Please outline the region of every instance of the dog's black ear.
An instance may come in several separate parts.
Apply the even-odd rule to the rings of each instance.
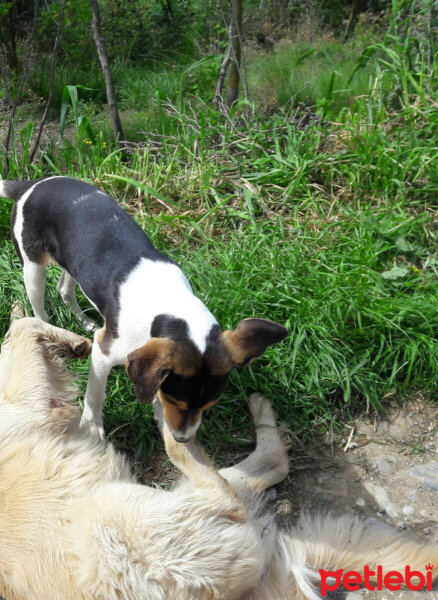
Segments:
[[[172,358],[175,352],[174,346],[174,342],[168,338],[152,338],[142,347],[135,350],[127,356],[126,369],[128,375],[134,383],[135,391],[137,399],[144,404],[152,402],[160,386],[169,373],[172,367]]]
[[[233,366],[241,368],[248,365],[263,354],[268,347],[285,339],[289,333],[285,327],[269,320],[254,318],[249,318],[241,321],[234,331],[230,330],[223,332],[222,337],[225,346],[232,360]]]

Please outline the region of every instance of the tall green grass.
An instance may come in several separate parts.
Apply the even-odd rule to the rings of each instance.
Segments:
[[[31,125],[24,130],[9,159],[13,177],[35,178],[50,174],[66,174],[95,182],[117,198],[157,244],[180,263],[194,287],[224,327],[234,327],[241,318],[257,315],[287,324],[292,334],[248,369],[234,374],[220,404],[207,414],[200,433],[213,450],[222,442],[246,443],[248,426],[244,398],[253,390],[260,390],[273,399],[282,423],[296,436],[308,435],[314,423],[325,426],[331,421],[334,408],[349,411],[383,406],[388,396],[401,398],[415,390],[437,399],[438,341],[438,262],[436,221],[438,105],[436,78],[438,60],[433,38],[424,35],[422,24],[430,8],[428,2],[394,3],[395,10],[386,37],[380,42],[366,34],[345,44],[323,41],[316,47],[282,47],[269,56],[255,58],[249,68],[253,99],[262,89],[262,64],[266,65],[276,102],[286,102],[269,116],[255,102],[248,113],[248,104],[237,105],[229,119],[218,114],[202,94],[194,93],[189,75],[210,67],[208,61],[181,72],[144,73],[144,80],[130,82],[132,73],[127,73],[123,113],[132,117],[139,146],[131,146],[123,153],[111,146],[102,127],[78,100],[70,116],[70,135],[61,148],[46,147],[35,165],[25,159]],[[105,410],[105,426],[117,443],[141,453],[149,451],[156,441],[150,408],[138,404],[122,368],[111,373]],[[0,335],[6,330],[11,302],[24,294],[19,264],[7,236],[10,202],[0,201],[0,233],[3,237],[0,255]],[[78,330],[78,326],[57,295],[55,268],[49,275],[47,299],[52,322]],[[316,77],[304,107],[289,103],[289,97],[297,98],[299,72],[303,78]],[[77,365],[83,387],[86,380],[86,365]],[[293,64],[293,86],[285,75]],[[93,129],[93,137],[83,127],[85,123]]]
[[[373,36],[369,33],[361,33],[345,43],[334,38],[313,43],[285,41],[272,52],[256,55],[250,63],[248,77],[249,85],[256,103],[268,108],[276,104],[283,106],[294,106],[298,101],[315,106],[329,104],[335,111],[344,106],[351,106],[357,97],[368,93],[369,79],[374,71],[374,66],[370,63],[354,80],[350,79],[364,50],[373,42]]]

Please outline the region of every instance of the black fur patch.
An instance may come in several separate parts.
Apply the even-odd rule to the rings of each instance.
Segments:
[[[21,263],[22,265],[23,263],[23,258],[16,238],[14,234],[14,227],[16,219],[17,207],[16,203],[14,203],[11,213],[11,236],[13,244],[18,256]]]
[[[197,411],[218,398],[224,390],[228,380],[231,369],[227,372],[219,375],[213,375],[212,370],[216,365],[217,360],[221,359],[226,353],[220,338],[221,331],[219,325],[214,325],[208,334],[206,350],[201,357],[201,365],[196,374],[192,376],[183,376],[170,372],[161,385],[161,389],[163,393],[170,396],[176,400],[187,402],[188,411]],[[197,348],[189,337],[189,329],[186,321],[167,314],[161,314],[154,318],[151,328],[151,337],[168,337],[185,345],[200,354]],[[189,423],[191,422],[190,416],[186,415]]]
[[[119,311],[119,287],[142,258],[169,263],[175,262],[156,249],[140,227],[111,197],[87,183],[65,177],[56,177],[39,183],[26,201],[23,210],[23,248],[30,259],[38,262],[42,253],[47,253],[75,279],[85,294],[96,306],[105,319],[108,334],[117,337],[117,318]]]
[[[19,199],[22,195],[40,180],[35,180],[31,181],[2,181],[4,187],[5,193],[7,198],[10,198],[15,200]]]

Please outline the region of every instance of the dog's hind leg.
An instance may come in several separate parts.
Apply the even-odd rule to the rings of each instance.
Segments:
[[[44,296],[46,277],[46,266],[38,264],[29,260],[25,260],[23,266],[23,277],[27,294],[29,298],[35,316],[43,321],[48,322],[48,316],[44,306]]]
[[[222,469],[218,472],[231,483],[236,491],[241,492],[248,490],[258,490],[262,491],[281,481],[287,476],[289,469],[287,454],[287,447],[281,437],[277,427],[274,413],[271,402],[259,394],[252,394],[249,398],[249,405],[256,431],[256,448],[246,459],[232,467]]]
[[[60,277],[57,285],[57,289],[60,294],[62,299],[66,305],[70,307],[75,316],[87,331],[91,331],[97,327],[96,323],[85,315],[77,301],[76,294],[76,282],[66,270],[62,269]]]

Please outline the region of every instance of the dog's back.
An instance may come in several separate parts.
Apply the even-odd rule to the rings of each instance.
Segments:
[[[88,183],[65,177],[53,177],[37,182],[3,182],[4,194],[19,200],[12,216],[12,228],[13,240],[19,255],[39,264],[55,263],[64,268],[78,283],[86,295],[97,307],[102,315],[106,314],[107,300],[117,294],[116,285],[125,279],[141,258],[170,264],[172,260],[157,250],[138,224],[108,195]]]

